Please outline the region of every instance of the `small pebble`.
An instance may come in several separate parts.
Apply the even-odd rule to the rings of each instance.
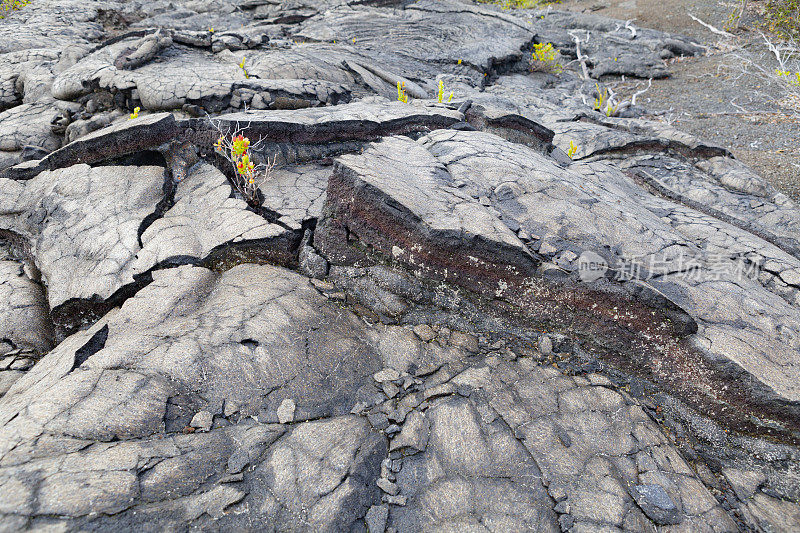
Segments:
[[[539,350],[542,355],[548,356],[553,354],[553,346],[552,341],[549,336],[545,335],[541,335],[538,341],[538,346]]]
[[[203,431],[209,431],[212,425],[213,421],[213,416],[210,412],[203,410],[195,414],[190,423],[190,426],[198,430]]]
[[[389,434],[390,435],[401,432],[401,428],[396,424],[391,424],[385,429],[385,433]]]
[[[239,406],[236,402],[229,400],[225,400],[224,405],[223,414],[225,417],[229,417],[239,411]]]
[[[381,412],[375,412],[367,415],[368,420],[373,427],[378,430],[382,430],[386,429],[389,425],[388,419],[387,415]]]
[[[296,405],[293,399],[285,399],[278,408],[277,413],[279,423],[284,424],[294,421]]]
[[[378,487],[386,493],[393,496],[397,495],[399,492],[399,487],[396,483],[392,482],[387,479],[383,478],[379,478],[376,483]]]
[[[378,506],[371,506],[365,517],[369,533],[382,533],[386,530],[386,526],[388,519],[389,510],[388,505],[382,505]]]
[[[430,326],[426,324],[421,324],[413,327],[413,331],[421,340],[425,342],[429,342],[435,338],[436,334]]]
[[[359,415],[363,413],[366,409],[368,405],[364,402],[359,402],[354,405],[354,406],[349,413]]]
[[[478,339],[473,335],[456,331],[451,333],[450,340],[450,344],[454,346],[459,347],[470,353],[477,353],[479,349]]]
[[[405,506],[407,503],[407,497],[404,495],[397,495],[383,494],[382,501],[386,503],[401,506]]]
[[[400,388],[391,382],[383,382],[382,387],[383,391],[387,398],[394,398],[398,393]]]

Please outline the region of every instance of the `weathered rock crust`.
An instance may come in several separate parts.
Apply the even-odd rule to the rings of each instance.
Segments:
[[[466,1],[246,0],[242,2],[37,0],[0,22],[0,495],[0,530],[451,531],[790,531],[799,529],[800,367],[800,209],[726,151],[626,109],[625,117],[605,117],[582,102],[593,90],[570,70],[560,75],[528,72],[527,57],[534,43],[552,42],[566,58],[575,56],[574,37],[582,38],[591,76],[665,77],[665,58],[701,53],[702,48],[684,38],[587,14],[503,10]],[[274,160],[278,165],[249,202],[231,185],[230,165],[210,148],[220,134],[242,130],[252,139],[255,162]],[[611,268],[589,280],[579,266],[588,252]],[[398,83],[411,102],[395,102]],[[632,257],[641,269],[626,278]]]

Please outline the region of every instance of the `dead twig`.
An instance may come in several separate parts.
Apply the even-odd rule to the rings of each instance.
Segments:
[[[575,32],[570,31],[569,34],[572,38],[576,46],[576,50],[577,60],[580,64],[582,69],[583,78],[588,80],[590,77],[587,66],[588,56],[582,53],[581,46],[582,43],[588,43],[591,34],[588,31],[585,40],[580,39]]]
[[[733,79],[737,80],[754,76],[767,86],[777,90],[779,95],[785,100],[778,104],[792,111],[792,116],[800,116],[800,110],[794,102],[800,101],[800,83],[794,83],[795,77],[800,70],[800,47],[796,41],[790,40],[778,43],[770,40],[765,34],[760,33],[765,47],[760,54],[750,51],[743,51],[730,54],[736,60],[728,67],[741,73]],[[776,93],[766,94],[751,87],[746,94],[751,102],[758,101],[766,102],[774,99]],[[738,109],[744,109],[739,105],[731,101],[732,106]],[[770,62],[774,56],[774,67]]]
[[[644,94],[651,88],[652,84],[652,79],[651,77],[648,81],[648,86],[644,89],[636,92],[632,95],[630,104],[631,106],[635,106],[636,105],[636,101],[638,97]]]
[[[632,35],[631,39],[635,39],[637,34],[635,27],[631,24],[632,20],[627,20],[624,27],[630,31],[631,31]]]
[[[708,29],[713,33],[719,35],[731,38],[735,36],[725,31],[719,29],[705,22],[691,14],[688,14],[688,16],[700,24]]]

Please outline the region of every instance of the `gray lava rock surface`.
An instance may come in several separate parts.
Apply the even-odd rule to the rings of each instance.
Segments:
[[[417,531],[790,531],[800,529],[800,384],[800,208],[727,151],[663,124],[642,119],[637,105],[612,118],[586,104],[602,76],[667,77],[666,58],[702,53],[702,47],[681,37],[590,14],[506,9],[467,1],[313,0],[173,1],[36,0],[0,21],[0,530]],[[219,137],[242,133],[250,139],[253,162],[274,164],[246,194],[237,186],[233,166],[213,145]],[[533,44],[552,42],[567,62],[576,56],[575,39],[581,40],[590,81],[575,61],[558,74],[528,70]]]

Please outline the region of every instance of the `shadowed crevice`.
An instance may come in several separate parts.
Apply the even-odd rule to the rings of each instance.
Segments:
[[[108,338],[109,329],[107,323],[89,339],[90,340],[75,352],[75,359],[72,368],[74,370],[82,365],[91,356],[103,349]]]

